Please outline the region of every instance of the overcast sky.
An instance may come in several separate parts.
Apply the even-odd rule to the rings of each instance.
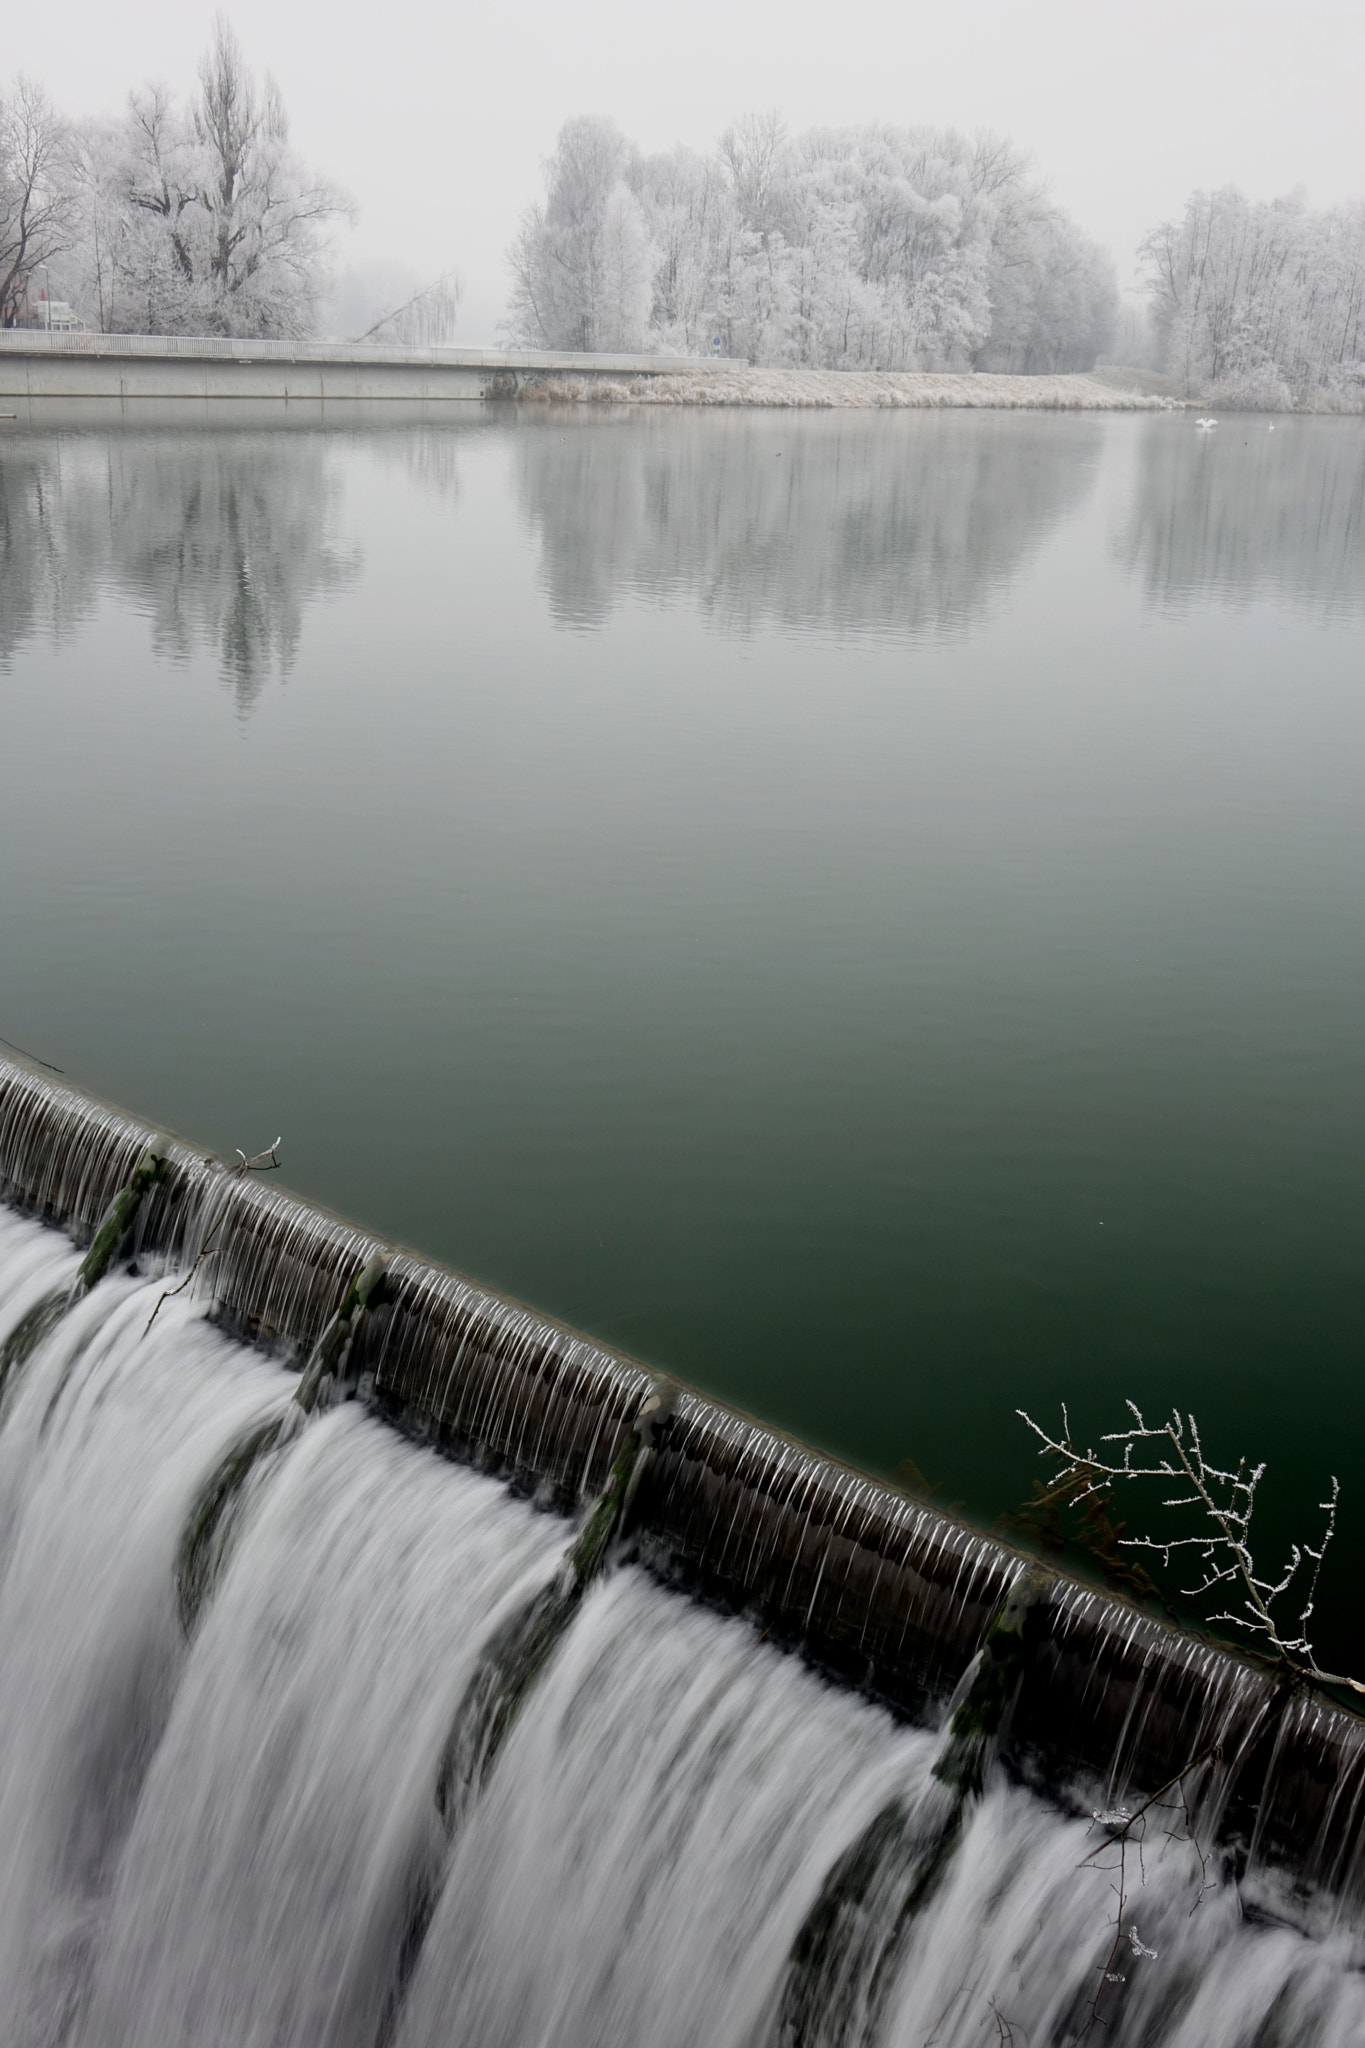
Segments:
[[[891,0],[677,0],[645,7],[600,0],[437,6],[405,0],[324,10],[301,0],[240,0],[228,9],[250,62],[279,80],[302,154],[348,188],[362,210],[342,256],[401,258],[425,274],[453,264],[466,281],[460,340],[491,341],[506,293],[505,250],[562,120],[575,113],[607,113],[645,149],[710,145],[727,122],[747,110],[778,107],[792,128],[877,121],[998,128],[1025,146],[1080,224],[1110,247],[1127,282],[1140,236],[1196,187],[1235,182],[1256,197],[1304,186],[1315,203],[1365,195],[1365,0],[1300,5],[1154,0],[951,0],[932,8]],[[68,113],[114,112],[129,86],[152,77],[189,85],[215,11],[213,0],[72,0],[42,10],[10,0],[0,63],[41,78]]]

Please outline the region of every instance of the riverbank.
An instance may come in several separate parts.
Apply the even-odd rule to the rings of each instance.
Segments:
[[[1039,376],[975,373],[869,372],[730,366],[593,381],[557,373],[523,386],[516,395],[524,401],[547,403],[615,403],[721,407],[900,409],[960,408],[1087,411],[1174,410],[1191,403],[1158,388],[1164,380],[1124,369]]]

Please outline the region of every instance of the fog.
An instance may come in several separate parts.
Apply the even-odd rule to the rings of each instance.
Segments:
[[[777,107],[794,128],[879,121],[999,128],[1032,153],[1060,204],[1113,253],[1123,283],[1133,281],[1136,243],[1195,188],[1237,183],[1254,199],[1302,186],[1322,206],[1359,192],[1358,91],[1365,64],[1365,11],[1351,0],[1325,5],[1078,4],[1078,0],[979,0],[958,9],[911,10],[874,0],[830,12],[758,0],[741,9],[703,0],[678,13],[645,13],[605,0],[570,10],[535,0],[518,10],[434,10],[402,0],[381,15],[243,0],[229,10],[251,62],[278,77],[299,152],[348,189],[360,207],[359,225],[340,234],[341,263],[397,265],[425,277],[454,265],[465,279],[458,337],[469,345],[495,339],[510,289],[505,255],[525,206],[540,194],[540,166],[566,117],[587,111],[611,114],[650,152],[682,142],[703,150],[746,109]],[[129,88],[153,77],[188,86],[211,29],[213,6],[172,7],[169,0],[133,0],[117,11],[76,0],[62,10],[10,10],[3,74],[32,73],[73,116],[116,112]]]

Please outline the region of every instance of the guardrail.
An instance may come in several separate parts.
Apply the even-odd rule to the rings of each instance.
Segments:
[[[625,354],[523,350],[485,350],[450,347],[408,348],[381,343],[354,343],[215,336],[155,336],[14,328],[0,330],[0,351],[17,354],[206,359],[219,361],[468,367],[477,369],[637,374],[661,374],[744,367],[743,360],[716,355],[698,357],[670,354]]]

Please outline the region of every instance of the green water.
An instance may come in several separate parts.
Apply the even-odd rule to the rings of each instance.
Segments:
[[[290,409],[114,416],[82,407],[0,425],[0,1032],[102,1094],[220,1150],[282,1142],[289,1184],[878,1471],[908,1458],[986,1520],[1022,1498],[1035,1470],[1016,1406],[1050,1415],[1065,1396],[1082,1434],[1114,1425],[1123,1399],[1194,1408],[1215,1447],[1270,1458],[1267,1537],[1312,1530],[1327,1473],[1346,1490],[1321,1652],[1358,1664],[1353,1576],[1364,1564],[1365,431],[1359,421],[1232,419],[1201,435],[1188,417],[449,411]]]

